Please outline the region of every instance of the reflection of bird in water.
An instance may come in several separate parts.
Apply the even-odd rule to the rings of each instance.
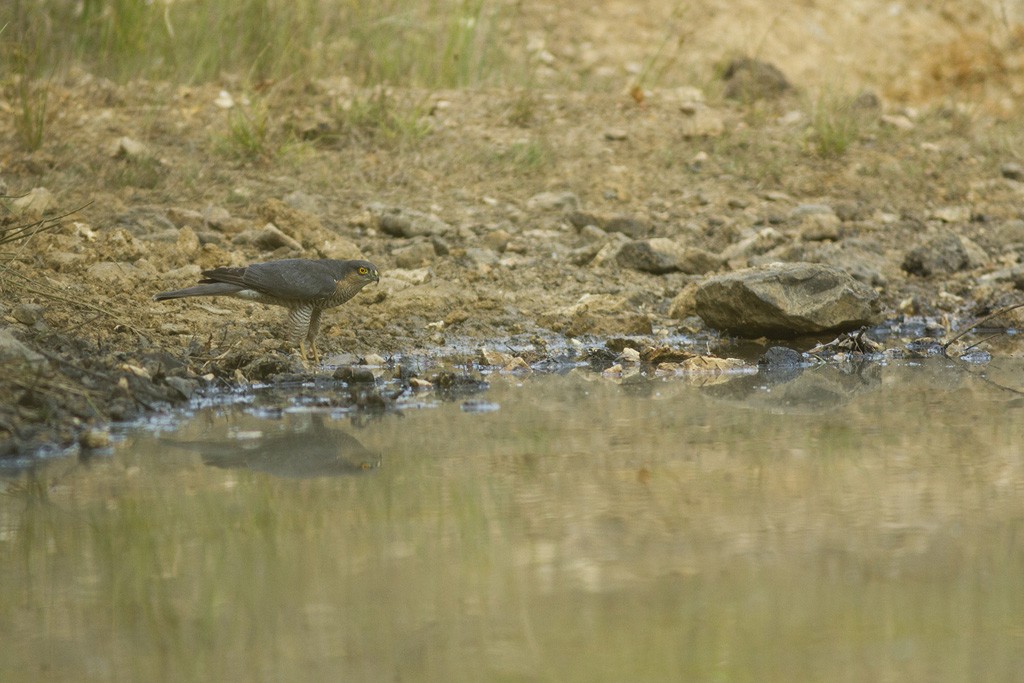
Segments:
[[[251,438],[226,437],[218,440],[184,441],[161,439],[162,443],[200,453],[204,463],[215,467],[248,469],[283,477],[308,478],[362,473],[380,466],[381,457],[368,450],[358,439],[344,431],[327,427],[324,423],[324,416],[313,413],[308,425],[291,430],[266,434],[253,431]]]

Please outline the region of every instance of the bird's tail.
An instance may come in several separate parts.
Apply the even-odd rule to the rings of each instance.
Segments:
[[[154,296],[154,301],[160,301],[179,298],[209,296],[218,296],[231,295],[241,291],[244,287],[228,283],[212,283],[208,284],[202,284],[187,288],[160,293]]]

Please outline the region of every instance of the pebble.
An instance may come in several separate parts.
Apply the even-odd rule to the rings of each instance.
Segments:
[[[26,194],[11,201],[11,206],[15,213],[30,216],[41,216],[55,205],[56,200],[52,193],[44,187],[35,187]]]
[[[283,247],[298,251],[302,251],[302,245],[298,241],[282,232],[274,223],[268,223],[261,228],[247,230],[237,235],[231,240],[234,245],[242,245],[249,244],[255,246],[263,251],[273,251]]]
[[[1007,162],[1002,165],[1000,171],[1003,177],[1011,180],[1020,181],[1024,181],[1024,165],[1016,162]]]
[[[580,204],[579,199],[575,193],[568,191],[563,191],[559,192],[544,192],[534,195],[527,200],[526,207],[528,210],[539,211],[562,210],[560,211],[576,211]]]
[[[149,148],[144,144],[130,137],[121,137],[113,144],[111,156],[116,159],[136,159],[151,156]]]
[[[946,223],[960,223],[967,222],[970,218],[970,211],[969,207],[963,206],[949,206],[937,208],[931,212],[930,218]]]
[[[909,117],[899,114],[893,114],[891,115],[884,115],[880,117],[880,121],[885,125],[904,131],[909,131],[914,129],[915,125]]]
[[[726,85],[724,94],[727,98],[747,102],[762,99],[776,98],[792,88],[783,72],[771,63],[756,59],[744,57],[733,60],[728,64],[723,74]]]
[[[425,265],[433,261],[436,255],[433,245],[428,242],[414,242],[414,243],[394,249],[392,253],[396,266],[403,269],[414,269]]]
[[[508,353],[492,350],[485,348],[481,348],[478,353],[478,360],[482,365],[491,366],[505,366],[512,362],[513,356]]]
[[[635,239],[647,236],[651,232],[651,228],[648,222],[642,219],[630,216],[616,216],[603,221],[600,227],[606,232],[612,232],[624,234]]]
[[[399,237],[411,237],[425,235],[440,235],[452,232],[452,226],[434,215],[414,210],[395,207],[370,207],[377,216],[377,224],[381,231],[388,235]]]
[[[500,228],[487,233],[483,236],[482,241],[485,246],[497,252],[504,252],[511,238],[510,234],[505,230]]]
[[[41,315],[44,309],[42,305],[30,303],[19,303],[14,308],[11,314],[16,321],[27,326],[31,326],[37,323],[41,319]]]
[[[89,429],[81,433],[79,440],[80,446],[86,449],[99,449],[108,448],[111,443],[110,434],[107,430],[101,429]]]

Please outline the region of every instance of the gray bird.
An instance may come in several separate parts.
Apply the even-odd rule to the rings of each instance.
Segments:
[[[228,296],[287,308],[290,338],[298,343],[304,364],[310,351],[316,364],[320,359],[315,340],[319,330],[322,311],[345,303],[370,282],[379,282],[379,271],[372,263],[363,260],[301,259],[285,259],[238,267],[223,267],[202,271],[203,278],[198,285],[183,289],[159,293],[153,298],[157,301],[189,297]]]

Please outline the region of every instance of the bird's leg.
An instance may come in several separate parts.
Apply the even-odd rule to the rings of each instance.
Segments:
[[[318,333],[321,320],[322,309],[314,309],[311,313],[305,338],[312,352],[314,362],[318,367],[320,364],[320,357],[316,342],[316,337]]]
[[[308,354],[304,340],[300,340],[299,343],[300,356],[300,360],[302,364],[304,369],[308,370],[312,369],[307,358]]]
[[[300,352],[300,357],[304,367],[309,369],[307,357],[307,349],[306,342],[308,338],[308,330],[314,313],[312,304],[303,304],[289,310],[288,324],[291,338],[298,341]],[[319,319],[319,314],[316,314],[316,318]]]

